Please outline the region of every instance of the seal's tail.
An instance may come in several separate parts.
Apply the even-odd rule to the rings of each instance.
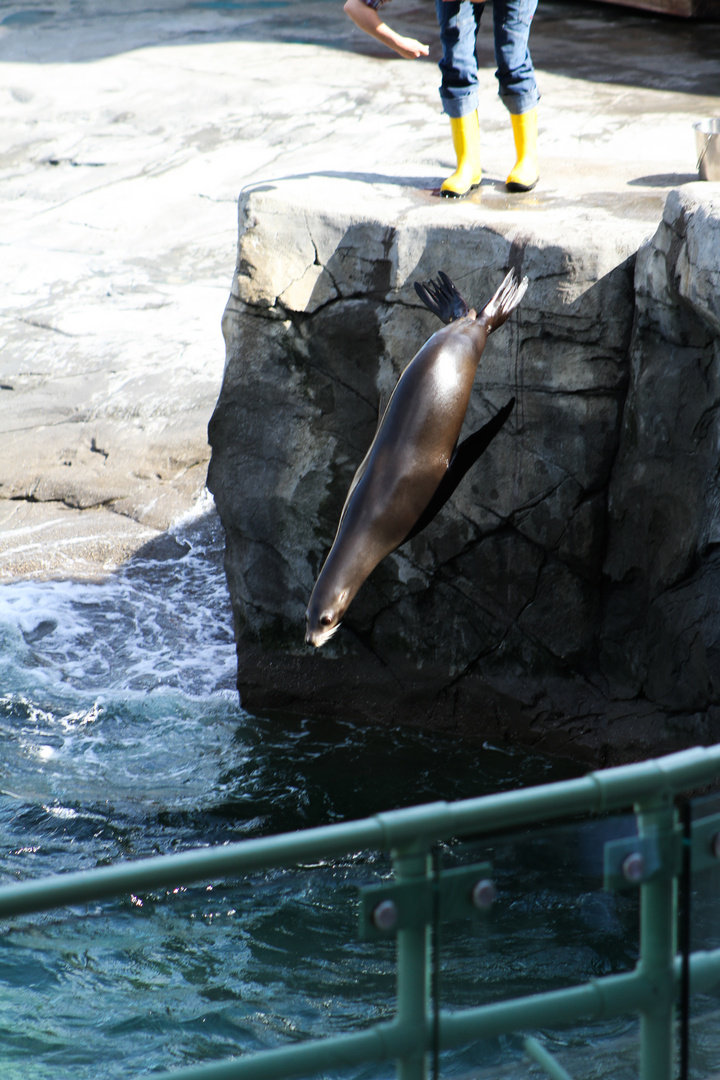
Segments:
[[[423,283],[415,282],[414,287],[416,292],[427,308],[447,324],[468,314],[469,307],[447,274],[439,270],[437,280]]]
[[[528,278],[526,277],[520,280],[519,275],[515,269],[511,269],[492,298],[485,306],[479,317],[488,324],[488,332],[492,332],[500,327],[519,304],[528,288]]]

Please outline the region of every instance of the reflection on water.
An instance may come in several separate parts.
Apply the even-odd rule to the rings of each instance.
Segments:
[[[21,583],[0,587],[0,823],[3,839],[0,879],[4,882],[352,818],[429,800],[462,798],[567,776],[571,766],[486,745],[459,744],[450,737],[283,716],[253,717],[241,710],[234,687],[235,664],[232,625],[222,569],[222,534],[208,506],[105,584]],[[321,867],[283,870],[238,881],[177,888],[15,921],[0,935],[0,1069],[4,1080],[125,1077],[198,1061],[210,1061],[313,1034],[333,1034],[389,1015],[394,1005],[394,950],[391,942],[360,943],[357,932],[356,887],[379,880],[390,871],[386,854],[359,852]],[[608,825],[499,838],[483,848],[449,845],[441,851],[444,864],[490,858],[500,892],[492,917],[448,926],[442,936],[443,1001],[450,1008],[570,983],[632,965],[635,957],[637,908],[635,900],[602,893],[598,856]],[[443,1076],[536,1076],[514,1036],[443,1056]],[[553,1037],[555,1049],[593,1048],[590,1066],[598,1069],[604,1050],[625,1038],[634,1061],[634,1024],[622,1019]],[[390,1076],[392,1069],[356,1068],[354,1077]],[[576,1078],[608,1075],[576,1067]]]

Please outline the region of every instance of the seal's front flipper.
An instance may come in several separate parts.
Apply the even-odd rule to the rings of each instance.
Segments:
[[[423,530],[434,518],[451,496],[467,472],[487,448],[492,440],[500,431],[513,409],[515,402],[514,396],[497,414],[480,429],[471,435],[458,446],[434,495],[418,520],[403,541],[404,544]]]
[[[430,281],[423,283],[415,282],[414,287],[417,294],[428,309],[436,315],[446,324],[466,316],[469,311],[469,307],[454,285],[450,278],[443,271],[439,271],[437,281]]]

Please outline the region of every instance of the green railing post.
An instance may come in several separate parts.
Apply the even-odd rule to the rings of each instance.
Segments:
[[[399,930],[397,934],[397,1021],[407,1032],[412,1033],[412,1043],[415,1049],[398,1059],[397,1080],[427,1080],[427,1057],[425,1046],[428,1020],[430,971],[429,954],[429,926],[424,923],[418,927]],[[414,844],[393,850],[392,859],[398,883],[410,881],[425,882],[431,875],[430,857],[425,846]],[[418,896],[424,892],[419,888]]]
[[[672,1080],[674,1049],[674,1004],[675,990],[674,967],[676,947],[677,897],[677,878],[671,854],[677,815],[668,792],[666,797],[647,804],[642,803],[637,806],[639,832],[642,837],[651,837],[658,845],[664,869],[640,886],[640,950],[639,971],[650,987],[650,1003],[641,1011],[640,1032],[640,1080]]]

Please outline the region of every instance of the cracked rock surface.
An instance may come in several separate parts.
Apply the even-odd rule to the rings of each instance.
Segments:
[[[708,242],[720,226],[720,202],[715,185],[690,184],[669,194],[660,227],[645,241],[642,223],[629,223],[621,237],[599,210],[590,223],[578,207],[506,208],[501,216],[460,205],[444,207],[441,222],[430,193],[377,185],[371,214],[361,207],[361,184],[334,178],[264,185],[243,195],[237,270],[224,322],[228,354],[223,387],[210,427],[213,450],[209,479],[227,533],[227,568],[236,621],[241,695],[248,707],[298,708],[483,733],[606,762],[720,736],[720,612],[717,303],[720,246]],[[513,264],[531,283],[519,310],[487,343],[464,430],[474,431],[514,394],[518,402],[510,420],[431,526],[380,565],[354,599],[340,633],[318,653],[303,643],[305,605],[334,533],[350,480],[374,434],[378,410],[404,366],[440,323],[420,305],[412,285],[445,270],[472,306],[483,305]]]
[[[715,727],[720,717],[720,478],[717,461],[720,442],[720,368],[718,283],[720,279],[720,186],[696,184],[670,194],[658,233],[639,253],[636,272],[636,320],[630,352],[630,384],[618,455],[609,492],[609,540],[604,568],[607,585],[605,615],[600,641],[600,665],[624,696],[647,698],[679,717],[690,715]]]

